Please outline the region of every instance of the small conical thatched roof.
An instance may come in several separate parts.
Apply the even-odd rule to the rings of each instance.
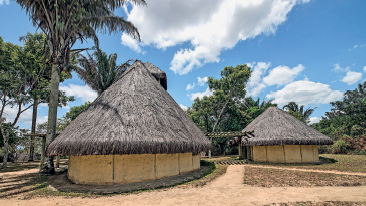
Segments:
[[[168,153],[182,153],[191,152],[196,153],[209,150],[212,144],[167,92],[151,74],[142,62],[136,60],[119,80],[112,85],[106,90],[90,105],[88,109],[79,115],[47,148],[46,155],[50,156],[61,155],[98,155],[121,154],[145,154]]]
[[[299,120],[282,110],[274,106],[270,107],[250,123],[243,131],[253,131],[252,133],[242,137],[241,140],[241,144],[244,146],[260,146],[283,145],[329,145],[333,143],[331,138],[321,133],[307,125],[303,122]],[[237,143],[237,139],[233,138],[229,144],[233,146]]]
[[[160,83],[165,89],[166,91],[167,89],[167,77],[165,72],[164,72],[160,69],[154,65],[149,62],[144,63],[145,66],[149,71]]]

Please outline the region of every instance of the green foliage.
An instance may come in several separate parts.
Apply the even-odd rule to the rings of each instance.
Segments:
[[[11,128],[9,134],[9,144],[14,144],[17,140],[17,136],[15,132],[15,129],[17,128]],[[4,147],[4,138],[2,134],[0,132],[0,148]],[[6,132],[9,128],[9,125],[11,124],[8,123],[3,123],[3,128]]]
[[[309,123],[310,121],[310,117],[312,113],[313,113],[316,108],[312,109],[309,108],[304,111],[304,105],[299,106],[299,105],[294,102],[289,102],[287,105],[283,106],[283,110],[287,111],[289,114],[293,116],[299,120],[304,122],[305,123]]]
[[[130,65],[129,63],[131,60],[119,65],[118,66],[116,62],[117,58],[117,53],[110,54],[108,57],[106,53],[99,49],[97,49],[91,56],[88,52],[88,57],[83,56],[85,55],[80,54],[78,60],[81,68],[77,68],[76,71],[79,77],[88,85],[100,95],[100,94],[120,78],[124,72]]]
[[[335,141],[331,148],[333,154],[345,154],[347,153],[347,149],[349,146],[349,145],[346,141],[342,140],[338,140],[336,141]]]
[[[62,119],[68,119],[66,120],[72,121],[81,113],[87,109],[91,103],[89,101],[84,104],[79,106],[77,106],[71,107],[69,111],[66,113],[64,118]]]
[[[334,139],[338,139],[343,136],[346,135],[353,137],[357,137],[360,135],[365,134],[366,130],[366,80],[363,84],[359,84],[357,88],[353,90],[349,90],[345,93],[342,101],[331,102],[332,107],[330,112],[326,112],[325,115],[320,122],[311,126],[324,134],[329,136]]]
[[[246,90],[245,91],[246,84],[250,77],[251,73],[251,68],[246,65],[239,65],[235,67],[225,67],[221,74],[221,79],[216,79],[209,77],[207,82],[210,89],[214,91],[212,96],[206,96],[201,99],[197,98],[194,101],[191,107],[186,111],[188,115],[202,131],[209,132],[219,132],[240,131],[249,123],[263,112],[269,107],[276,104],[271,104],[272,100],[260,102],[260,98],[255,102],[252,97],[245,98]],[[237,148],[229,147],[226,145],[230,138],[212,138],[212,147],[212,155],[229,154],[238,154]]]

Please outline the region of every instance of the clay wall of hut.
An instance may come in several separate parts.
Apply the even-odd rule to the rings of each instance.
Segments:
[[[70,156],[69,161],[68,178],[73,182],[79,184],[92,184],[96,185],[117,184],[121,184],[139,182],[158,179],[176,175],[192,171],[200,168],[200,155],[192,155],[192,153],[178,153],[176,154],[142,154],[120,155],[92,155]]]

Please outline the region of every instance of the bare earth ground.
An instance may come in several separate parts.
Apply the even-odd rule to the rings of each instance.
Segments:
[[[211,205],[271,205],[275,204],[282,205],[287,205],[288,201],[292,205],[366,205],[366,186],[358,186],[340,187],[336,186],[314,187],[257,187],[243,184],[244,180],[245,169],[245,165],[230,165],[225,174],[203,187],[193,188],[176,187],[171,189],[157,190],[134,194],[126,194],[110,196],[106,196],[98,198],[85,198],[79,197],[75,198],[59,197],[33,197],[27,200],[23,200],[15,198],[5,199],[0,199],[0,205],[4,206],[9,205],[71,205],[75,206],[80,205],[101,205],[105,206],[116,205]],[[0,194],[2,189],[0,186]]]

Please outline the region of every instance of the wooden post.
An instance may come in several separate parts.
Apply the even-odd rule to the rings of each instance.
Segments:
[[[241,145],[241,142],[238,143],[239,156],[239,160],[243,159],[243,149]]]
[[[242,149],[243,159],[248,159],[247,156],[247,147],[245,146],[241,146]]]
[[[60,156],[58,156],[57,155],[56,160],[55,168],[59,168],[60,158]]]
[[[249,146],[246,147],[247,153],[247,157],[248,159],[252,159],[251,152],[251,147]]]
[[[42,169],[43,164],[45,157],[45,150],[46,136],[42,136],[42,146],[41,155],[40,170]]]

